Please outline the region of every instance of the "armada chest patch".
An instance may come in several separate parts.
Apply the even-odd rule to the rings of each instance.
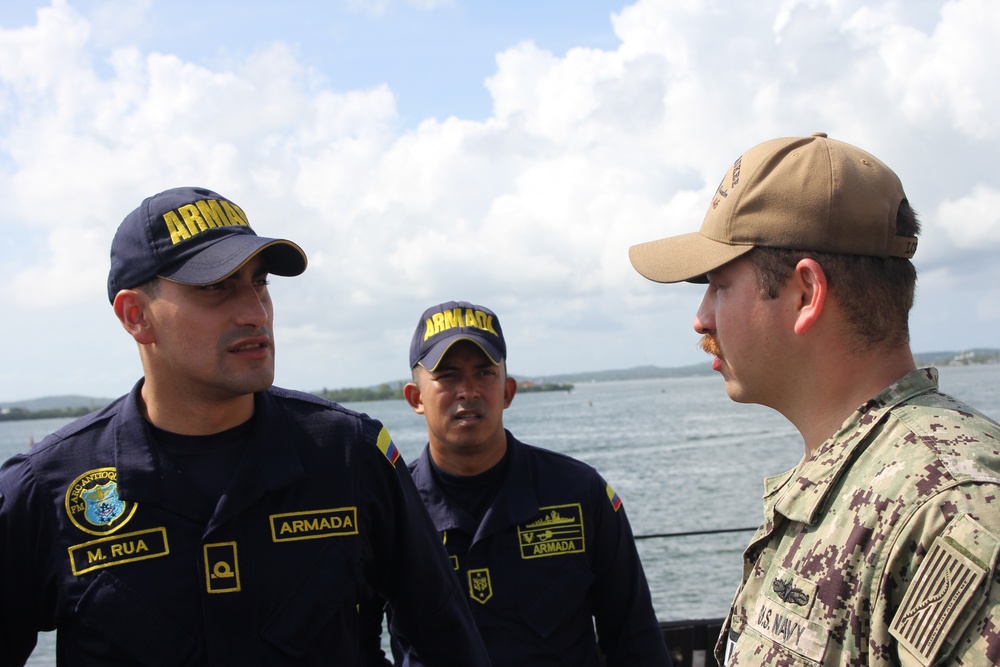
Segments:
[[[108,535],[120,529],[132,518],[137,508],[137,504],[123,500],[118,496],[117,471],[114,467],[105,467],[87,471],[75,479],[67,488],[64,503],[67,514],[74,526],[86,533],[93,535]]]
[[[276,543],[301,540],[354,535],[358,534],[357,506],[276,514],[269,517],[272,541]]]
[[[542,515],[537,519],[517,527],[518,541],[522,559],[530,559],[579,553],[585,553],[585,538],[582,508],[580,503],[538,508]]]

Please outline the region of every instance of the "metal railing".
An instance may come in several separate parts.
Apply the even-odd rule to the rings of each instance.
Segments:
[[[758,527],[751,527],[747,528],[735,528],[677,532],[640,535],[633,536],[635,540],[659,538],[667,538],[689,536],[719,534],[741,532],[749,532],[756,531]]]

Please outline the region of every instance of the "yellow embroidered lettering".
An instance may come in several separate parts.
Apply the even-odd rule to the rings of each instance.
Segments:
[[[174,211],[169,211],[162,216],[169,232],[172,244],[176,244],[184,240],[191,238],[191,234],[181,222]]]
[[[444,315],[441,313],[434,313],[432,317],[434,329],[434,334],[440,333],[445,330]]]
[[[201,216],[197,206],[190,204],[178,207],[177,212],[190,233],[193,236],[209,228]]]
[[[277,515],[271,515],[270,519],[273,541],[277,542],[310,539],[338,536],[357,535],[357,507],[345,507],[331,509],[292,513]]]
[[[200,200],[195,203],[207,227],[214,228],[229,225],[228,221],[217,200]]]
[[[112,535],[87,543],[70,546],[69,552],[73,574],[77,576],[95,570],[168,555],[170,551],[165,528],[160,527],[122,535]]]
[[[434,335],[434,325],[432,319],[428,318],[425,322],[424,329],[425,331],[424,340],[426,340]]]
[[[228,225],[233,225],[250,226],[246,215],[239,206],[227,201],[221,201],[220,204],[225,211],[229,221]]]
[[[576,548],[573,542],[564,540],[565,541],[560,541],[540,543],[536,544],[534,551],[534,555],[561,553],[569,551],[575,551]]]
[[[448,311],[444,311],[443,315],[444,321],[444,328],[448,329],[462,326],[463,321],[461,308],[455,308]]]
[[[470,327],[476,327],[477,325],[475,313],[474,309],[466,309],[465,316],[465,326]]]

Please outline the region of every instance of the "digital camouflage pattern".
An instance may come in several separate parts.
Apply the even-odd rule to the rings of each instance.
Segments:
[[[727,667],[822,665],[968,665],[1000,665],[1000,583],[996,567],[1000,543],[1000,425],[960,402],[937,391],[937,370],[927,367],[908,374],[862,407],[808,459],[791,472],[765,480],[764,521],[744,553],[743,580],[716,648],[716,658]]]

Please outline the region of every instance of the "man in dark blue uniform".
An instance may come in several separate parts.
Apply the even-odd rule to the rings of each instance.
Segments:
[[[465,302],[448,302],[428,309],[420,319],[409,350],[413,381],[404,387],[406,400],[427,422],[429,443],[421,457],[410,465],[412,476],[450,557],[495,667],[598,666],[598,644],[611,667],[671,666],[629,524],[619,497],[592,467],[564,455],[518,442],[503,426],[503,411],[510,405],[518,385],[506,373],[506,346],[499,321],[491,310]],[[405,655],[406,641],[394,645],[397,660],[409,665],[425,664],[416,655]]]
[[[463,595],[392,440],[379,422],[309,395],[271,387],[274,370],[273,310],[267,287],[267,274],[295,276],[307,267],[304,252],[290,241],[257,237],[240,208],[211,190],[179,187],[148,198],[122,222],[112,244],[108,294],[121,324],[137,343],[145,374],[130,394],[52,434],[28,453],[14,457],[0,469],[0,666],[25,664],[40,631],[56,629],[59,665],[364,665],[370,648],[358,616],[359,603],[376,594],[390,601],[395,628],[428,664],[461,667],[490,664]]]

